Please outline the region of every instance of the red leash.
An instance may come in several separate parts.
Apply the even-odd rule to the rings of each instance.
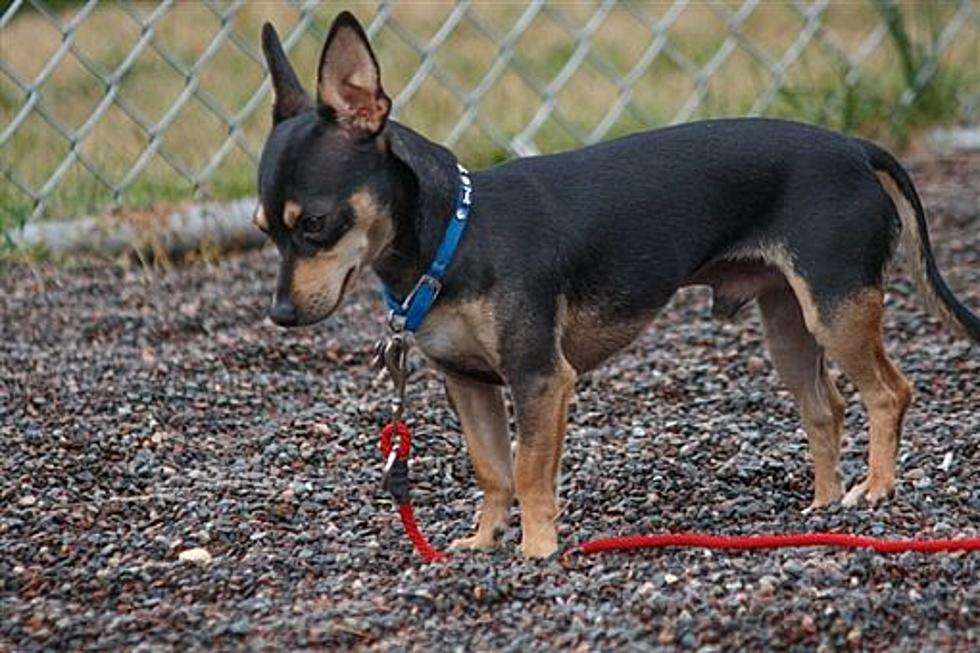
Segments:
[[[404,421],[388,422],[381,431],[380,444],[381,453],[386,460],[385,473],[383,485],[392,495],[398,505],[399,514],[405,531],[415,548],[425,561],[429,563],[447,560],[449,556],[432,547],[417,525],[409,496],[409,483],[407,473],[407,459],[411,450],[411,433]],[[398,449],[393,448],[393,435],[398,435]]]
[[[684,547],[737,550],[824,546],[857,549],[869,549],[885,554],[911,552],[975,551],[980,549],[980,538],[938,539],[912,539],[892,540],[875,538],[844,533],[825,532],[737,536],[714,535],[697,533],[675,533],[602,538],[578,544],[575,550],[585,554],[590,554],[609,551],[624,551],[647,548]]]
[[[891,540],[834,532],[733,536],[692,533],[671,533],[604,538],[583,542],[566,552],[566,556],[573,553],[592,554],[602,552],[673,547],[687,547],[730,550],[748,550],[822,546],[856,549],[869,549],[881,553],[971,551],[980,550],[980,538],[936,539],[911,539]],[[407,474],[407,461],[411,448],[411,432],[403,421],[386,424],[381,433],[380,450],[386,461],[384,485],[395,498],[405,532],[418,552],[426,562],[438,562],[447,560],[449,556],[433,547],[419,529],[409,497],[409,482]],[[393,439],[397,434],[398,446],[394,447]]]

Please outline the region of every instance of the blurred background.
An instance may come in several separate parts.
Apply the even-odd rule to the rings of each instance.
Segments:
[[[312,89],[316,59],[333,15],[349,7],[364,22],[381,62],[383,86],[394,99],[396,117],[429,137],[452,147],[466,164],[481,168],[517,155],[564,150],[646,128],[714,116],[764,115],[794,118],[876,138],[899,150],[910,146],[929,125],[975,125],[980,115],[980,9],[976,0],[902,3],[889,0],[826,1],[595,2],[256,2],[232,1],[88,2],[15,0],[0,11],[0,231],[34,220],[97,215],[109,209],[167,206],[193,200],[242,198],[253,194],[256,160],[269,125],[269,88],[258,40],[263,21],[274,22],[302,80]]]

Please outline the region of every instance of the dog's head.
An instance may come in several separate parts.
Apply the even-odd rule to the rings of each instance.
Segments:
[[[280,253],[280,268],[270,318],[280,326],[308,325],[328,317],[337,307],[355,278],[392,242],[394,231],[391,204],[398,173],[382,137],[391,103],[381,86],[378,64],[360,24],[349,12],[342,12],[335,20],[327,36],[318,69],[316,103],[311,102],[300,84],[272,25],[265,24],[261,38],[273,86],[273,127],[263,149],[258,172],[259,203],[253,220],[272,240]]]

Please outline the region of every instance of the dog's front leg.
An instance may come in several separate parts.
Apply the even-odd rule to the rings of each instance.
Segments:
[[[475,474],[484,493],[484,500],[476,533],[472,536],[458,539],[451,544],[452,548],[486,550],[495,547],[498,533],[504,529],[513,498],[512,459],[507,417],[501,387],[477,382],[449,375],[446,380],[447,393],[456,411],[466,438],[468,451]]]
[[[557,507],[556,499],[558,476],[567,420],[567,411],[577,375],[569,363],[561,356],[553,368],[546,372],[538,371],[523,375],[512,384],[518,431],[518,440],[515,464],[515,488],[522,512],[522,552],[525,557],[534,558],[547,557],[557,550],[557,534],[555,522]]]

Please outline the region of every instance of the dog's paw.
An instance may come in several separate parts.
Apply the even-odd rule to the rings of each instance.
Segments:
[[[842,489],[839,484],[828,491],[816,496],[808,507],[801,511],[804,516],[805,516],[830,505],[834,503],[842,497],[843,493]]]
[[[841,502],[844,507],[856,507],[867,492],[868,486],[868,481],[866,480],[857,484],[847,491]]]
[[[802,516],[806,516],[825,507],[831,502],[814,500],[810,505],[801,511]]]
[[[521,543],[519,549],[524,558],[529,559],[539,559],[548,558],[557,552],[557,539],[541,538],[530,540],[526,540]]]
[[[478,532],[470,537],[459,538],[451,542],[450,548],[459,551],[489,551],[497,547],[497,539],[492,535],[488,536]]]
[[[855,507],[864,499],[868,505],[873,506],[890,494],[894,486],[894,482],[876,482],[871,479],[867,479],[852,487],[845,495],[842,501],[842,505],[846,507]]]

